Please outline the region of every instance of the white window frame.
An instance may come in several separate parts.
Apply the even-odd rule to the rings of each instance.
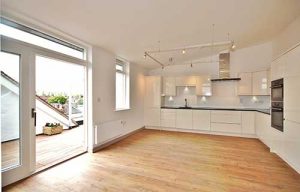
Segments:
[[[129,62],[125,60],[120,58],[116,58],[115,68],[115,111],[119,111],[128,110],[130,109],[130,64]],[[125,83],[125,89],[122,91],[125,91],[124,96],[125,94],[125,98],[122,98],[125,100],[123,106],[116,106],[118,105],[117,98],[118,100],[117,89],[117,84],[116,86],[117,80],[117,74],[119,73],[125,75],[125,80],[124,85]],[[117,66],[118,65],[123,67],[123,70],[119,69],[116,68]]]

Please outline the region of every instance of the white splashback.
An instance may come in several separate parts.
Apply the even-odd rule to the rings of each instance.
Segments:
[[[257,108],[266,109],[270,108],[270,96],[237,96],[237,82],[231,81],[226,82],[216,82],[212,84],[212,96],[204,97],[206,96],[196,96],[196,88],[191,86],[186,88],[187,87],[176,87],[176,96],[172,97],[168,97],[168,96],[163,99],[164,103],[163,106],[173,106],[171,107],[184,106],[185,104],[185,97],[188,101],[188,106],[211,107],[236,107]]]

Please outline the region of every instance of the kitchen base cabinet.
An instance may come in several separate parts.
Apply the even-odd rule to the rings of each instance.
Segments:
[[[211,131],[217,132],[234,133],[240,134],[241,132],[241,125],[239,124],[222,123],[221,123],[211,123]]]
[[[192,112],[193,118],[193,129],[197,130],[201,130],[208,131],[210,130],[210,120],[211,122],[210,115],[210,111],[208,110],[193,110],[193,114]]]
[[[174,109],[162,109],[161,112],[161,127],[165,127],[174,128],[176,127],[176,110]]]
[[[176,112],[176,128],[188,129],[192,129],[193,125],[193,110],[179,109],[177,109]]]
[[[242,134],[250,134],[254,135],[256,133],[255,130],[255,112],[249,111],[243,111],[242,114]]]

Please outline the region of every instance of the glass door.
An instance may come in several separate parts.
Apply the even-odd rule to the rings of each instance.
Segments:
[[[28,55],[24,52],[20,51],[20,46],[12,40],[2,38],[2,45],[0,54],[1,86],[1,144],[1,160],[2,182],[2,187],[30,175],[30,173],[34,171],[32,168],[32,163],[33,159],[32,154],[32,142],[30,142],[31,132],[34,120],[31,118],[30,85],[30,69],[29,62],[26,62]]]

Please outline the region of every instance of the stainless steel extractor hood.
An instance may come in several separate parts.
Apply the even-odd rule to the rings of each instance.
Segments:
[[[219,54],[219,78],[215,79],[211,79],[211,81],[233,81],[242,80],[239,78],[231,78],[230,75],[230,53],[223,53]]]

